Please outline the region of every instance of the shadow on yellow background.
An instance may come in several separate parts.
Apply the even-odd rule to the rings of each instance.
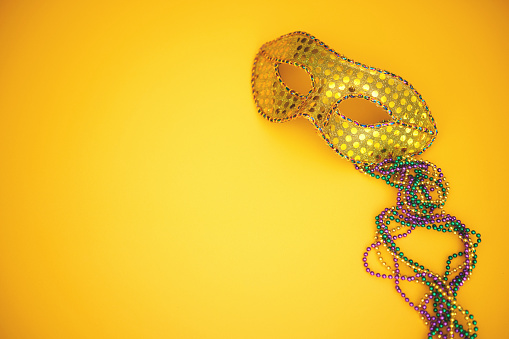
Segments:
[[[478,264],[470,281],[461,289],[457,300],[479,320],[479,338],[509,338],[505,311],[509,298],[503,262],[506,239],[506,127],[509,122],[506,105],[508,69],[508,5],[502,1],[431,1],[421,4],[405,1],[248,2],[89,2],[49,1],[2,1],[0,7],[0,337],[5,339],[158,338],[194,339],[231,338],[267,339],[330,338],[425,338],[426,326],[398,296],[390,282],[374,279],[364,272],[360,256],[374,235],[374,218],[383,208],[394,205],[396,191],[358,173],[353,166],[333,153],[306,121],[298,120],[282,124],[270,124],[256,113],[250,90],[251,64],[258,48],[265,42],[295,30],[308,31],[347,57],[401,75],[415,86],[428,103],[440,130],[436,143],[422,156],[442,168],[452,186],[446,210],[483,235]],[[417,236],[408,250],[439,265],[452,242],[424,234]]]

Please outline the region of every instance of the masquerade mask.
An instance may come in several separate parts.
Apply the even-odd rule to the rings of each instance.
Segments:
[[[331,147],[342,156],[357,163],[375,163],[388,158],[421,154],[433,141],[437,133],[436,126],[425,102],[417,91],[405,80],[389,72],[377,69],[346,58],[312,36],[302,32],[296,32],[281,37],[262,46],[255,60],[252,77],[252,85],[255,101],[260,113],[271,121],[283,122],[301,116],[311,121]],[[392,121],[371,125],[365,125],[346,117],[339,112],[338,105],[341,101],[356,97],[371,101],[386,110]],[[312,84],[311,90],[307,93],[299,93],[287,86],[281,78],[278,65],[284,63],[304,69],[310,77]]]
[[[394,281],[396,290],[412,308],[420,314],[421,318],[429,328],[428,338],[476,338],[478,329],[472,315],[456,302],[457,291],[468,280],[477,261],[476,248],[481,241],[480,234],[468,228],[457,219],[443,210],[449,187],[440,169],[428,161],[416,160],[410,157],[423,153],[431,144],[437,135],[436,125],[422,96],[407,81],[396,75],[346,58],[309,34],[302,32],[294,32],[267,43],[261,47],[255,59],[252,71],[252,91],[259,113],[270,121],[283,122],[301,116],[312,122],[322,137],[337,153],[355,163],[355,168],[398,189],[397,205],[386,209],[376,217],[377,229],[374,242],[367,248],[362,260],[366,270],[370,275]],[[443,233],[453,233],[462,241],[464,249],[448,257],[444,274],[434,272],[405,255],[397,244],[398,239],[409,236],[417,226]],[[339,102],[352,98],[361,98],[372,102],[386,111],[391,120],[375,124],[362,124],[343,115],[338,108]],[[306,71],[311,81],[311,89],[306,93],[300,93],[288,86],[280,76],[279,64],[290,64]],[[419,300],[410,300],[403,291],[400,282],[404,280],[423,284],[430,290]],[[377,273],[367,264],[368,256],[375,252],[386,273]]]

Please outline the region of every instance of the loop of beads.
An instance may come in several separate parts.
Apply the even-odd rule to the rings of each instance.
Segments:
[[[366,270],[372,276],[394,280],[396,290],[413,309],[418,312],[429,329],[428,338],[465,338],[470,339],[477,338],[478,327],[473,315],[458,304],[456,299],[459,288],[468,280],[477,262],[476,249],[481,241],[481,235],[468,228],[455,217],[442,210],[449,191],[448,184],[440,168],[427,161],[399,157],[394,160],[386,159],[377,164],[363,165],[355,165],[356,169],[371,177],[384,180],[387,184],[398,189],[396,206],[384,210],[376,218],[377,231],[373,243],[365,250],[362,261]],[[450,255],[446,263],[446,270],[444,275],[434,272],[405,255],[396,244],[396,240],[409,236],[416,227],[420,227],[445,233],[452,233],[460,239],[464,247],[463,251]],[[415,303],[408,298],[400,286],[400,280],[424,284],[430,290],[421,298],[419,303]],[[376,252],[378,260],[388,273],[377,273],[369,267],[368,258],[371,252]],[[389,252],[393,262],[387,262],[382,256],[381,249]],[[453,260],[458,258],[464,260],[455,267],[451,267]],[[410,269],[411,274],[403,274],[402,270],[405,266]]]

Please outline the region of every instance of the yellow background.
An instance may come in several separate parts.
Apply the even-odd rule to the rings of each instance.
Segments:
[[[396,191],[361,174],[327,147],[308,122],[302,120],[281,124],[269,123],[256,113],[250,90],[250,71],[255,52],[264,42],[298,29],[309,32],[349,58],[399,74],[412,83],[427,101],[439,127],[438,139],[422,157],[441,167],[452,185],[446,210],[482,234],[478,265],[470,281],[460,290],[458,300],[478,318],[480,338],[507,338],[508,287],[507,282],[507,128],[509,6],[503,1],[252,1],[4,1],[0,2],[0,339],[163,338],[187,339],[238,338],[260,339],[311,338],[425,338],[426,327],[397,294],[391,282],[369,277],[363,270],[360,256],[374,235],[374,218],[383,208],[394,205]],[[446,254],[455,246],[424,232],[406,251],[420,261],[443,268]]]

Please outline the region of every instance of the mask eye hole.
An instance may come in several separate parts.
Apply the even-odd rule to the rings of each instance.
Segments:
[[[305,95],[311,90],[312,86],[311,78],[307,72],[303,69],[299,67],[284,63],[282,63],[277,66],[279,74],[285,85],[297,93]]]
[[[337,108],[341,114],[361,124],[366,125],[372,125],[391,121],[393,120],[389,114],[381,107],[377,106],[374,102],[361,98],[349,98],[342,101],[338,104]]]

